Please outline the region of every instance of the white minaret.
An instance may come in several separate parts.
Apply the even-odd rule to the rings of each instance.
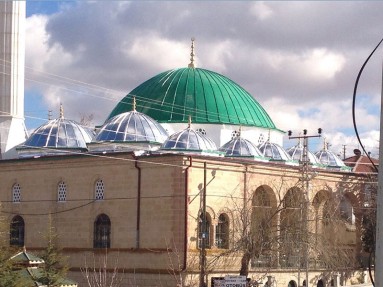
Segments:
[[[0,76],[0,143],[1,159],[8,159],[17,157],[15,146],[25,141],[27,136],[24,120],[24,75],[25,53],[25,41],[26,1],[0,1],[0,67],[1,71]]]

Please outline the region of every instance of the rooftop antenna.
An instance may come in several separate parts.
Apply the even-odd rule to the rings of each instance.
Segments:
[[[195,54],[194,52],[194,48],[195,44],[194,46],[195,39],[193,36],[191,39],[192,44],[191,45],[190,61],[191,61],[188,65],[189,68],[193,68],[194,70],[195,66],[194,59]]]
[[[191,127],[191,123],[192,119],[191,121],[191,115],[189,115],[188,120],[188,126],[189,130]]]

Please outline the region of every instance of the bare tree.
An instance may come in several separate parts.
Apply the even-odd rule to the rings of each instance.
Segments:
[[[92,114],[80,114],[80,125],[90,127],[94,124],[93,123],[94,115]]]
[[[342,197],[333,195],[329,187],[326,197],[309,199],[305,193],[305,189],[300,181],[294,183],[282,177],[278,181],[260,186],[256,190],[247,193],[247,198],[237,198],[233,196],[228,200],[227,206],[232,217],[232,226],[230,234],[231,243],[229,248],[215,256],[209,262],[209,270],[213,271],[217,264],[230,264],[234,267],[234,263],[240,264],[239,275],[249,276],[250,266],[264,271],[264,276],[271,268],[293,268],[301,272],[317,268],[332,270],[345,270],[357,265],[355,251],[344,243],[341,230],[353,231],[354,227],[344,212],[344,204]]]
[[[91,265],[90,267],[87,258],[85,258],[85,268],[82,268],[81,271],[83,275],[86,280],[88,287],[118,287],[122,286],[123,276],[120,271],[118,267],[118,258],[114,263],[112,269],[109,268],[108,257],[108,252],[106,248],[104,253],[99,256],[96,256],[93,254]]]

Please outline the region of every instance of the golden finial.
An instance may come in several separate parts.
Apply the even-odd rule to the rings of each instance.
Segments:
[[[132,103],[133,107],[133,111],[136,111],[136,99],[137,98],[133,97],[133,105]]]
[[[191,61],[188,66],[190,68],[195,68],[194,59],[195,54],[194,51],[194,44],[195,38],[193,38],[195,37],[191,38],[192,43],[191,46],[190,61]]]
[[[188,128],[191,128],[191,123],[192,119],[191,121],[191,115],[189,115],[188,120]]]
[[[60,119],[63,119],[64,117],[64,111],[62,103],[60,103]]]
[[[323,148],[326,152],[328,149],[328,143],[325,137],[324,139],[324,143],[323,141],[324,145]]]
[[[48,119],[49,121],[52,120],[52,110],[48,110]]]
[[[270,142],[271,132],[271,131],[269,128],[268,133],[268,140],[266,140]]]
[[[240,126],[239,129],[237,137],[240,137],[241,135],[242,130],[242,126]]]

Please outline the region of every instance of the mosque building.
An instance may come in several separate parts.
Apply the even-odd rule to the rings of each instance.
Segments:
[[[255,284],[273,286],[338,286],[358,279],[368,282],[365,271],[368,255],[363,251],[361,237],[363,209],[366,205],[365,190],[371,186],[371,173],[355,172],[325,146],[314,155],[301,142],[287,151],[281,146],[284,132],[278,129],[263,107],[239,85],[221,74],[197,67],[194,58],[195,48],[192,40],[190,63],[185,67],[162,72],[139,85],[125,96],[116,106],[102,125],[93,130],[65,117],[64,106],[60,106],[60,116],[40,126],[27,139],[23,129],[19,128],[19,137],[12,148],[13,156],[5,156],[8,150],[2,148],[3,159],[0,163],[0,201],[10,229],[10,245],[38,252],[45,247],[42,232],[47,229],[49,216],[58,234],[58,245],[68,257],[70,270],[68,277],[83,286],[87,283],[81,270],[101,263],[94,258],[108,256],[108,271],[115,272],[125,286],[214,286],[214,278],[223,278],[227,275],[238,275],[244,266],[248,267],[246,275]],[[14,1],[13,8],[24,5]],[[6,97],[14,98],[11,92]],[[242,234],[252,234],[249,238]]]

